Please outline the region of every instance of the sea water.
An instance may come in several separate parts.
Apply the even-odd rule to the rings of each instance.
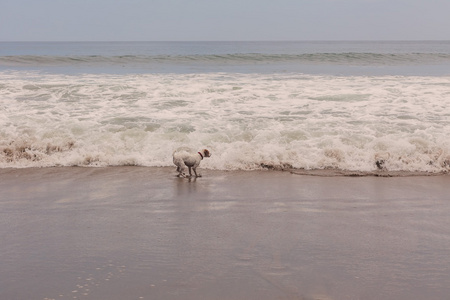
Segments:
[[[449,172],[450,165],[450,42],[192,42],[40,43],[34,42],[22,43],[2,42],[0,46],[0,168],[67,166],[172,166],[172,151],[181,146],[211,150],[212,157],[202,162],[202,168],[225,170],[282,169],[336,169],[366,172],[375,170]]]

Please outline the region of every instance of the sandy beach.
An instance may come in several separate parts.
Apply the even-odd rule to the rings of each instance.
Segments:
[[[446,299],[450,293],[450,176],[378,177],[331,177],[300,175],[277,171],[232,172],[201,170],[204,176],[195,180],[177,178],[173,168],[118,167],[99,168],[0,169],[0,299],[11,300],[48,299],[189,299],[302,299],[306,300],[355,299],[391,299],[402,300],[425,299]]]

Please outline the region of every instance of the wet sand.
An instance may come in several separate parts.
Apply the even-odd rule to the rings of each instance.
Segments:
[[[394,299],[398,300],[427,299],[446,299],[450,293],[450,176],[380,178],[376,177],[328,177],[297,175],[286,172],[267,171],[249,172],[226,172],[202,170],[204,177],[193,180],[176,178],[173,168],[118,167],[114,168],[61,168],[0,170],[0,299],[16,300],[33,299],[220,299]]]

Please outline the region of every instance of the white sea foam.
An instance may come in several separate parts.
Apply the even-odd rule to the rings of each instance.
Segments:
[[[27,72],[6,72],[0,72],[0,167],[92,166],[127,165],[158,166],[172,166],[172,151],[182,145],[198,149],[206,147],[214,154],[202,163],[203,168],[227,170],[270,168],[299,168],[312,169],[335,168],[346,170],[370,171],[381,167],[389,170],[443,172],[450,170],[450,112],[450,77],[377,76],[330,76],[291,74],[236,74],[232,73],[113,75],[98,74],[74,75],[57,75]]]

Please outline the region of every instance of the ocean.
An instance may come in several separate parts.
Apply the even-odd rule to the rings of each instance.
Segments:
[[[81,42],[0,42],[0,168],[52,167],[57,166],[172,166],[172,152],[183,145],[198,150],[206,148],[211,151],[212,157],[203,161],[201,168],[220,170],[248,170],[267,169],[320,170],[327,169],[366,172],[377,171],[448,173],[450,165],[450,41],[411,42]]]

